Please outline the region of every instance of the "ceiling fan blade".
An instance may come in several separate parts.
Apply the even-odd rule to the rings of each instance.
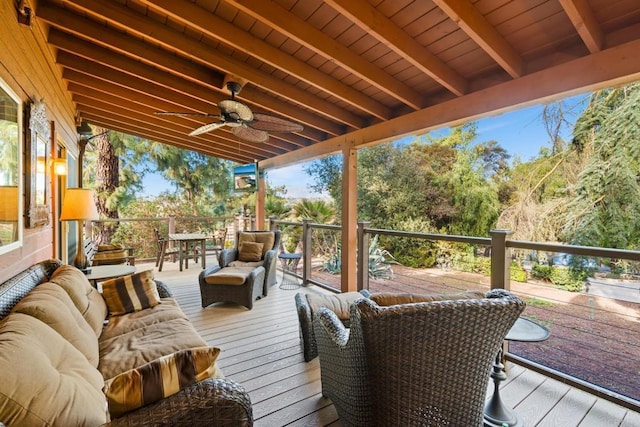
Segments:
[[[219,114],[199,113],[177,112],[162,112],[158,111],[158,112],[153,113],[157,115],[178,116],[182,116],[201,117],[219,117]]]
[[[303,128],[302,124],[297,123],[277,117],[259,113],[255,113],[253,121],[246,124],[250,127],[257,130],[261,130],[271,132],[301,132]]]
[[[261,143],[265,142],[270,138],[267,132],[261,130],[255,129],[245,125],[240,126],[231,128],[231,131],[233,134],[242,139],[250,142]]]
[[[204,125],[194,130],[190,133],[189,132],[189,136],[194,136],[198,135],[215,130],[223,126],[227,123],[221,122],[217,122],[219,123],[212,123]]]
[[[242,103],[234,100],[222,100],[217,104],[225,118],[228,117],[232,120],[249,121],[253,120],[253,115],[249,107]]]

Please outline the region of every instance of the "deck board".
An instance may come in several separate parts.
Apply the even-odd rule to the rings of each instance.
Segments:
[[[330,400],[322,397],[319,360],[304,362],[299,342],[297,314],[295,308],[294,296],[298,292],[325,293],[321,288],[313,287],[285,291],[275,286],[271,287],[267,297],[255,302],[252,311],[238,305],[218,303],[203,309],[201,305],[197,276],[200,270],[194,267],[179,273],[177,265],[166,263],[161,273],[155,272],[156,278],[166,283],[193,324],[209,345],[220,347],[219,365],[227,377],[241,383],[250,395],[252,401],[255,425],[259,427],[290,426],[323,426],[342,427],[341,422]],[[513,363],[507,363],[507,380],[502,383],[501,390],[503,401],[517,412],[527,426],[599,427],[603,426],[640,427],[639,414],[569,386]],[[492,394],[494,385],[490,382],[487,386],[487,397]],[[143,265],[138,270],[153,268],[153,264]]]

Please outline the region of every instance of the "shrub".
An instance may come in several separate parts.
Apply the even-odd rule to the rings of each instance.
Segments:
[[[531,270],[531,276],[536,279],[546,280],[551,282],[551,278],[554,268],[550,266],[546,265],[534,264]]]
[[[513,261],[510,267],[510,279],[519,282],[526,282],[527,280],[527,273],[521,266],[514,262]]]
[[[553,285],[571,292],[578,292],[582,291],[584,282],[587,276],[587,274],[582,270],[570,268],[556,268],[554,267],[550,278]]]

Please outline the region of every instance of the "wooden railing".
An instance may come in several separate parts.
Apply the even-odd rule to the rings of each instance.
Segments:
[[[232,246],[237,230],[252,230],[255,225],[255,217],[251,216],[235,215],[237,216],[205,217],[181,217],[177,216],[163,217],[100,219],[89,223],[90,228],[88,235],[93,236],[94,241],[100,233],[100,229],[106,225],[119,224],[109,243],[122,243],[134,249],[134,255],[137,260],[147,260],[156,258],[157,245],[154,235],[153,229],[157,228],[163,237],[169,233],[186,232],[203,232],[213,237],[213,232],[223,226],[227,228],[227,243]]]
[[[527,301],[525,315],[547,326],[551,331],[551,337],[543,343],[511,343],[507,358],[547,375],[637,411],[640,409],[640,391],[637,386],[637,356],[640,352],[640,280],[634,280],[640,260],[640,251],[635,251],[511,240],[509,230],[492,230],[489,238],[409,232],[370,228],[368,222],[358,222],[357,288],[375,291],[433,292],[455,293],[467,290],[486,290],[498,288],[512,291]],[[374,235],[390,238],[415,239],[441,244],[445,242],[473,247],[488,255],[485,259],[490,265],[486,275],[464,272],[457,269],[456,262],[445,262],[436,268],[426,269],[414,269],[398,266],[393,278],[381,280],[369,278],[369,242]],[[308,220],[298,223],[273,219],[269,220],[271,229],[281,229],[286,243],[288,233],[298,234],[302,249],[301,271],[297,275],[305,285],[313,284],[340,293],[340,279],[322,271],[328,259],[326,248],[317,247],[318,234],[335,233],[337,242],[340,235],[340,226],[315,224]],[[586,278],[581,292],[571,292],[540,280],[531,279],[528,271],[524,281],[513,281],[514,271],[524,272],[522,264],[514,254],[546,253],[550,258],[559,253],[585,257],[589,264],[550,268],[556,273],[567,273],[570,269],[581,269],[601,276]],[[633,268],[620,276],[610,273],[594,272],[592,261],[601,269],[601,260],[615,260],[617,265],[623,261]]]

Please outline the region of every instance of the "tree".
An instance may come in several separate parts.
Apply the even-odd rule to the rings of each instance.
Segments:
[[[158,171],[168,180],[173,183],[177,190],[190,202],[195,202],[199,199],[212,200],[217,199],[226,199],[230,193],[231,187],[231,179],[230,174],[231,162],[183,149],[158,143],[153,143],[150,148],[150,159],[155,162]]]
[[[636,83],[623,87],[600,91],[593,94],[586,109],[575,125],[573,144],[579,151],[592,153],[574,188],[574,196],[568,206],[568,211],[563,230],[563,237],[571,243],[576,244],[625,249],[637,249],[640,245],[640,222],[636,219],[640,208],[640,109],[640,84]]]
[[[92,149],[86,151],[85,161],[83,167],[83,178],[95,192],[98,212],[102,218],[118,218],[120,209],[134,199],[137,191],[141,189],[141,183],[145,168],[141,165],[140,158],[144,158],[144,150],[140,149],[135,138],[118,132],[108,131],[102,128],[97,127],[93,129],[94,136],[89,143]],[[113,235],[117,229],[117,223],[108,223],[100,228],[100,234],[97,238],[98,242],[110,242]]]

